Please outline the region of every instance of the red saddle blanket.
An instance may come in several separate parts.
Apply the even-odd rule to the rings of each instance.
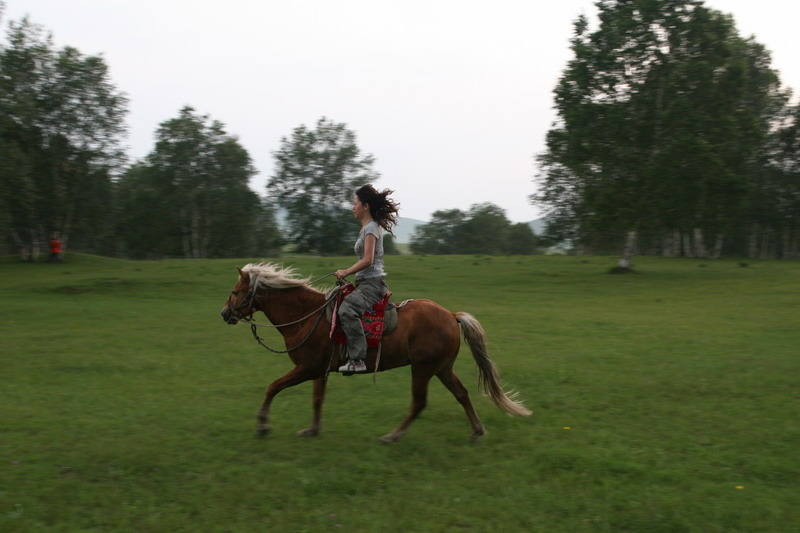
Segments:
[[[367,342],[368,348],[379,348],[384,330],[385,318],[385,309],[391,298],[391,291],[364,313],[361,320]],[[356,287],[351,283],[347,283],[341,287],[337,296],[331,323],[330,339],[339,344],[346,344],[346,338],[344,333],[338,323],[338,310],[341,303]]]

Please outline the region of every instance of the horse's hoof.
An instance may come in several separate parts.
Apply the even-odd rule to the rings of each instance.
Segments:
[[[271,428],[267,427],[263,427],[258,429],[257,436],[260,437],[264,437],[268,436],[271,431]]]
[[[487,430],[483,429],[482,430],[473,432],[470,438],[471,441],[474,442],[478,440],[480,438],[487,434]]]
[[[379,438],[380,443],[389,444],[396,442],[403,435],[401,434],[390,433]]]
[[[318,436],[319,432],[319,429],[313,428],[309,428],[302,430],[298,431],[296,435],[300,437],[313,437]]]

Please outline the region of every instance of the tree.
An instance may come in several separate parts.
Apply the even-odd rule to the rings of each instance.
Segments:
[[[547,150],[539,156],[540,191],[531,199],[547,209],[550,236],[571,240],[576,247],[592,250],[610,245],[622,248],[621,266],[626,267],[637,242],[645,236],[658,241],[664,248],[688,253],[685,244],[690,242],[693,254],[706,255],[709,235],[719,244],[736,224],[750,191],[753,167],[774,111],[779,84],[764,47],[738,36],[731,18],[704,7],[699,0],[602,0],[598,2],[600,27],[591,33],[585,16],[577,19],[571,47],[574,54],[554,91],[558,119],[547,135]]]
[[[276,228],[273,211],[261,204],[257,194],[248,187],[249,179],[256,173],[248,153],[233,136],[228,135],[223,124],[204,115],[199,115],[189,106],[181,109],[178,117],[161,123],[156,133],[156,148],[141,162],[131,168],[118,184],[119,201],[123,226],[120,231],[124,238],[127,254],[137,257],[182,255],[187,258],[244,256],[253,252],[257,241],[265,242],[264,227]]]
[[[763,150],[763,165],[758,176],[759,187],[751,199],[747,220],[747,226],[743,228],[746,238],[746,248],[741,255],[757,258],[778,257],[792,259],[800,258],[800,105],[786,106],[779,126],[772,132]]]
[[[180,244],[176,230],[178,222],[174,212],[170,206],[172,200],[165,190],[156,173],[143,160],[132,165],[115,185],[115,232],[118,237],[115,254],[136,259],[160,259],[164,257],[176,256],[180,254]]]
[[[237,254],[238,256],[253,255],[263,258],[279,256],[282,248],[286,243],[277,221],[277,207],[262,197],[253,233],[254,242],[252,251],[247,254]]]
[[[373,168],[374,158],[370,155],[362,155],[356,143],[356,135],[342,123],[336,123],[324,117],[317,122],[315,129],[311,130],[303,125],[296,128],[290,137],[281,138],[280,148],[273,153],[275,160],[275,170],[267,186],[268,195],[287,212],[288,240],[302,253],[337,254],[350,252],[352,248],[352,233],[359,231],[350,211],[355,190],[362,185],[375,182],[380,176]]]
[[[509,254],[515,255],[532,254],[536,252],[536,237],[528,224],[511,224],[507,218],[503,209],[491,203],[474,204],[466,213],[457,209],[436,211],[433,215],[431,222],[417,227],[411,241],[412,252],[416,254],[486,254],[490,255]]]
[[[531,255],[537,253],[537,238],[529,224],[525,223],[517,223],[510,226],[507,233],[507,244],[505,249],[505,253],[511,255]]]
[[[434,255],[445,254],[455,254],[460,252],[460,247],[458,241],[458,229],[463,224],[466,217],[465,213],[458,209],[440,210],[433,213],[431,222],[417,227],[411,239],[411,251],[416,254],[430,254]]]
[[[112,177],[125,160],[119,143],[125,132],[124,118],[128,99],[110,83],[107,65],[101,57],[83,55],[74,48],[55,49],[50,36],[41,27],[24,18],[20,23],[10,22],[7,45],[0,47],[0,149],[4,160],[0,167],[0,205],[5,213],[9,235],[20,254],[34,260],[51,231],[59,232],[65,249],[75,229],[79,229],[77,241],[84,244],[94,242],[106,226]]]
[[[459,253],[496,255],[507,252],[509,242],[508,235],[510,224],[503,209],[491,203],[480,203],[472,206],[466,215],[466,220],[461,224],[456,233],[456,241],[460,249]]]
[[[384,232],[383,245],[384,255],[399,255],[400,253],[395,242],[393,235]]]

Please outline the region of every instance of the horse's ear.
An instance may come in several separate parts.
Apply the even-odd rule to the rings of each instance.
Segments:
[[[237,266],[237,270],[241,278],[245,277],[245,275],[241,268]]]

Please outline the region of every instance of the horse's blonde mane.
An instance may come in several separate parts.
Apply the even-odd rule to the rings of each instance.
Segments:
[[[257,289],[265,288],[280,289],[286,289],[298,287],[309,287],[309,277],[303,278],[298,275],[295,268],[291,267],[285,267],[272,263],[252,263],[242,267],[242,272],[246,273],[250,275],[250,283],[255,285]]]

